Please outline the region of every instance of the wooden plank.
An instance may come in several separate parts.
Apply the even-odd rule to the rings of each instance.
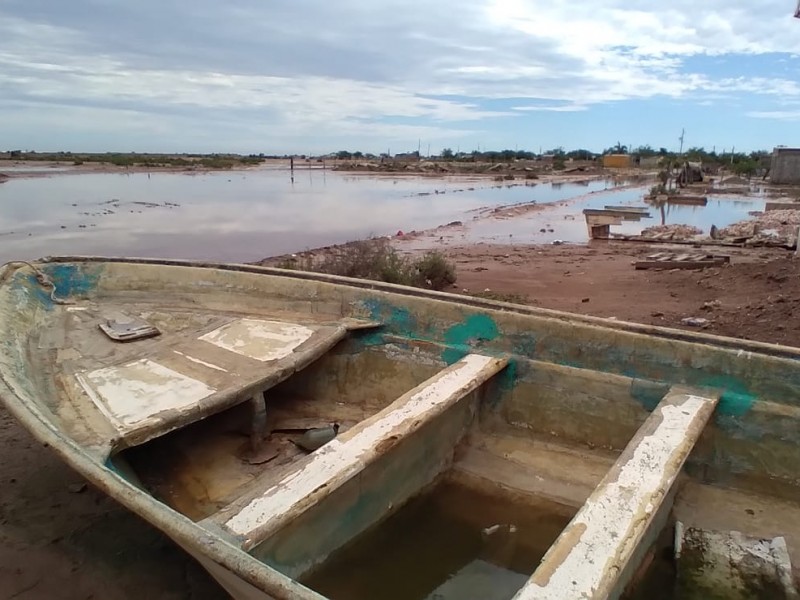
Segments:
[[[508,360],[473,354],[467,356],[402,396],[389,406],[326,444],[297,464],[299,468],[276,483],[271,482],[267,489],[255,489],[236,502],[205,520],[204,524],[213,528],[218,527],[240,541],[242,547],[247,550],[274,534],[304,511],[332,493],[361,472],[403,439],[407,438],[430,420],[443,413],[473,391],[506,366]]]
[[[712,259],[694,260],[667,260],[645,261],[639,261],[635,263],[635,270],[662,269],[685,269],[689,270],[696,269],[702,269],[716,266],[720,266],[729,261],[722,257],[716,257]]]
[[[619,211],[634,212],[638,212],[645,213],[649,212],[649,206],[633,206],[611,205],[605,205],[604,208],[606,210]]]
[[[604,600],[619,596],[665,522],[674,497],[676,479],[718,402],[718,397],[706,397],[689,388],[674,387],[659,403],[583,506],[548,551],[537,569],[522,589],[514,596],[514,600],[563,600],[567,599]]]

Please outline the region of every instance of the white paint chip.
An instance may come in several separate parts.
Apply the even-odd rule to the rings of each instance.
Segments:
[[[202,382],[184,375],[148,359],[142,359],[122,366],[99,369],[77,377],[78,381],[87,393],[105,414],[126,428],[135,427],[148,419],[166,411],[187,409],[216,391]]]
[[[341,482],[364,467],[363,456],[371,451],[382,441],[401,431],[403,425],[411,420],[420,420],[435,409],[452,404],[463,396],[462,390],[482,374],[496,359],[480,355],[468,355],[428,385],[415,393],[402,405],[370,423],[345,442],[335,438],[314,453],[311,460],[300,470],[289,475],[252,501],[224,524],[226,528],[236,534],[249,538],[257,529],[280,522],[294,506],[323,485],[329,484],[335,479]],[[496,370],[501,369],[504,363],[498,365]]]
[[[313,335],[314,330],[304,326],[285,322],[250,319],[239,319],[203,335],[199,339],[247,357],[264,362],[281,359],[293,353],[295,349],[307,340]]]

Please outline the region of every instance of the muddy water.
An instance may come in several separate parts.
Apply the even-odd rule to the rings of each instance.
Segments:
[[[432,228],[458,219],[469,226],[461,236],[465,242],[483,241],[548,242],[557,239],[580,242],[587,238],[581,209],[612,204],[641,204],[644,188],[622,189],[607,180],[575,183],[525,185],[518,181],[500,184],[484,179],[368,176],[313,170],[290,171],[264,168],[242,171],[190,174],[179,173],[95,174],[91,173],[8,179],[0,187],[0,262],[60,254],[89,254],[245,261],[377,235]],[[746,216],[747,211],[763,209],[763,200],[748,201],[713,198],[707,208],[671,207],[664,216],[665,222],[723,226]],[[545,205],[549,208],[509,220],[475,218],[493,207],[522,203]],[[625,225],[637,229],[664,220],[656,209],[651,220]]]
[[[384,600],[423,600],[436,597],[432,594],[452,576],[475,562],[493,565],[493,588],[507,587],[511,593],[497,595],[498,600],[510,599],[536,567],[546,551],[571,518],[563,509],[548,510],[520,504],[509,498],[491,495],[449,483],[444,483],[409,503],[386,521],[361,536],[333,556],[314,574],[303,583],[332,600],[362,600],[380,598]],[[501,531],[487,536],[482,530],[499,524],[516,526],[516,534]],[[451,598],[443,593],[441,598]]]

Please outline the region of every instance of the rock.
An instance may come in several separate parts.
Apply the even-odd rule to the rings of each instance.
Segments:
[[[681,324],[694,327],[698,327],[702,328],[707,327],[710,323],[709,319],[694,317],[688,317],[681,320]]]
[[[713,310],[713,309],[721,307],[721,302],[718,300],[712,300],[714,301],[709,301],[704,303],[701,307],[701,310]]]
[[[87,483],[83,482],[75,483],[68,485],[68,491],[72,493],[80,493],[84,492],[87,488]]]
[[[590,300],[590,298],[586,297],[588,298],[584,298],[580,301],[583,303],[588,303]]]
[[[658,311],[653,311],[655,312],[651,312],[651,317],[655,317],[656,318],[660,317],[664,317],[665,313]]]

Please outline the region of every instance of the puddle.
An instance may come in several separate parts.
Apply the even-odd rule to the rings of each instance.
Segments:
[[[504,243],[513,244],[517,243],[534,244],[551,243],[558,240],[569,243],[585,243],[589,240],[583,209],[602,209],[608,206],[632,206],[647,207],[647,217],[632,221],[626,221],[611,228],[612,233],[634,235],[651,226],[679,224],[694,225],[708,235],[712,224],[720,228],[748,218],[751,211],[764,211],[766,200],[763,196],[710,195],[706,206],[693,206],[666,204],[661,207],[649,205],[644,199],[650,187],[600,188],[576,195],[573,187],[571,196],[546,202],[537,200],[536,204],[505,205],[497,209],[489,209],[463,220],[463,227],[437,231],[431,235],[408,242],[408,248],[424,248],[447,244]]]
[[[448,482],[439,484],[431,491],[411,501],[383,523],[365,533],[329,558],[313,575],[302,582],[332,600],[466,600],[510,600],[533,572],[549,547],[569,521],[570,516],[559,506],[550,510],[516,502],[510,498],[483,493]],[[495,531],[483,531],[497,524],[502,526]],[[504,525],[513,525],[517,530],[512,533]]]

